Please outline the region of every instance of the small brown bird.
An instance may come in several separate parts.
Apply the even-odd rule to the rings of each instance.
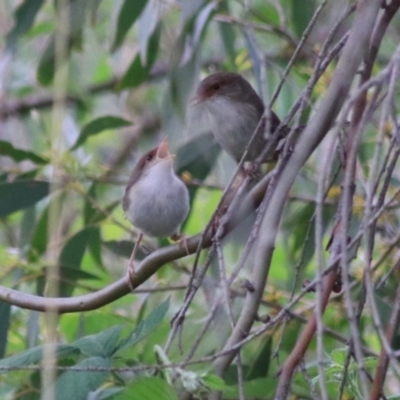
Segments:
[[[264,115],[265,108],[263,102],[248,81],[238,74],[229,72],[217,72],[207,77],[200,83],[195,95],[191,102],[195,110],[189,117],[189,124],[198,123],[197,118],[201,119],[213,133],[216,140],[229,155],[239,162],[256,128],[257,134],[248,151],[245,161],[253,161],[260,156],[272,134],[281,122],[274,112],[270,111]],[[271,152],[263,158],[264,162],[274,160],[276,146],[272,146]]]
[[[134,273],[133,263],[139,245],[143,235],[154,237],[171,237],[175,240],[179,238],[180,227],[188,215],[189,209],[189,195],[186,186],[176,175],[173,168],[173,160],[175,156],[170,154],[168,141],[166,137],[160,145],[142,156],[133,171],[125,191],[123,199],[123,209],[127,217],[134,226],[139,229],[140,233],[132,253],[129,263],[129,284]]]

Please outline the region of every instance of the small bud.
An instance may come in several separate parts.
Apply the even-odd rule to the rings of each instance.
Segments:
[[[256,321],[257,321],[261,322],[265,324],[269,322],[271,319],[270,315],[268,314],[264,314],[262,315],[257,315],[256,317]]]

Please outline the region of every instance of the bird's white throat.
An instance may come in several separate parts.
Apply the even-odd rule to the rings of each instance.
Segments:
[[[161,237],[170,236],[179,232],[179,227],[187,216],[189,209],[189,199],[188,192],[183,182],[175,175],[171,160],[163,159],[142,172],[142,176],[139,179],[130,189],[129,194],[129,206],[126,210],[126,215],[131,222],[146,235],[156,237]]]

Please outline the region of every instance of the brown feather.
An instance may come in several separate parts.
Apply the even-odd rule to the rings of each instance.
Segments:
[[[158,147],[156,147],[145,154],[141,157],[132,172],[127,185],[123,199],[123,209],[125,212],[129,208],[130,202],[129,196],[129,192],[131,188],[139,179],[145,167],[149,164],[153,162],[156,158]],[[151,157],[151,159],[148,158]]]

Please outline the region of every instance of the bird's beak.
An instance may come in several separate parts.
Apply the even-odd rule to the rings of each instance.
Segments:
[[[196,95],[192,97],[189,101],[190,106],[194,106],[201,102],[202,100],[201,96],[197,95]]]
[[[173,160],[175,156],[170,154],[169,151],[169,145],[168,138],[164,138],[164,139],[158,147],[156,155],[157,159],[169,159]]]
[[[200,90],[189,100],[189,104],[192,106],[194,106],[206,100],[209,96],[202,90]]]

